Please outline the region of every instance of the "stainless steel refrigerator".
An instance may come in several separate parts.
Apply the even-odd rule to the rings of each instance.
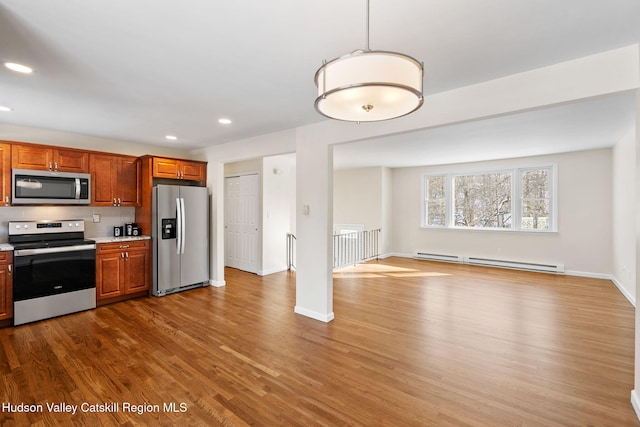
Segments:
[[[152,202],[153,276],[153,295],[160,296],[179,291],[207,285],[209,280],[209,200],[207,188],[172,185],[157,185],[153,189]]]

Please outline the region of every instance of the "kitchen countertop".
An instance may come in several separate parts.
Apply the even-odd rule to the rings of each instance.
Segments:
[[[144,235],[142,236],[133,236],[111,237],[89,237],[89,239],[94,240],[97,244],[104,243],[121,242],[141,240],[150,240],[152,237]],[[0,243],[0,251],[13,251],[14,249],[12,245],[8,243]]]
[[[142,236],[132,236],[112,237],[114,236],[108,237],[89,237],[89,239],[94,240],[98,244],[103,243],[124,242],[128,241],[145,240],[150,240],[152,237],[144,235]]]

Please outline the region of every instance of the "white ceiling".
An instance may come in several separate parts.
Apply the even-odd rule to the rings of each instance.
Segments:
[[[137,0],[133,1],[81,0],[0,0],[0,62],[11,61],[32,65],[36,72],[25,77],[0,67],[0,104],[12,107],[14,111],[0,114],[0,123],[66,131],[149,144],[172,145],[189,150],[323,121],[312,106],[316,95],[313,76],[323,59],[332,59],[365,45],[365,0],[276,0],[245,2],[209,0]],[[371,48],[403,52],[425,62],[425,93],[430,94],[640,42],[640,0],[371,0]],[[419,148],[422,164],[479,160],[485,157],[525,155],[609,146],[633,125],[633,100],[629,94],[589,102],[493,119],[367,142],[363,155],[363,142],[336,147],[336,164],[359,166],[381,163],[381,155],[390,166],[407,164],[398,154]],[[223,116],[233,120],[233,125],[223,126],[216,121]],[[164,140],[166,134],[178,135],[178,143]],[[482,142],[483,151],[472,150]]]
[[[334,146],[334,167],[338,169],[380,165],[390,167],[404,167],[472,162],[559,153],[611,147],[630,131],[635,123],[635,93],[631,92],[587,101],[459,124],[382,138],[377,138]]]

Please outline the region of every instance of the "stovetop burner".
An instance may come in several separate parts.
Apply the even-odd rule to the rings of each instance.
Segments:
[[[33,249],[50,248],[83,245],[96,243],[92,240],[85,239],[84,232],[84,220],[61,220],[55,221],[47,220],[45,221],[9,221],[9,236],[8,241],[17,249]]]
[[[12,243],[12,245],[16,250],[29,249],[36,249],[49,248],[62,247],[95,244],[95,240],[85,239],[63,239],[61,240],[53,240],[49,241],[43,240],[34,242]]]

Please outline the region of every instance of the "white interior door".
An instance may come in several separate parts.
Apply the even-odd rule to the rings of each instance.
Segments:
[[[258,273],[259,243],[259,178],[257,174],[232,177],[225,178],[225,265],[231,267],[254,273]]]

